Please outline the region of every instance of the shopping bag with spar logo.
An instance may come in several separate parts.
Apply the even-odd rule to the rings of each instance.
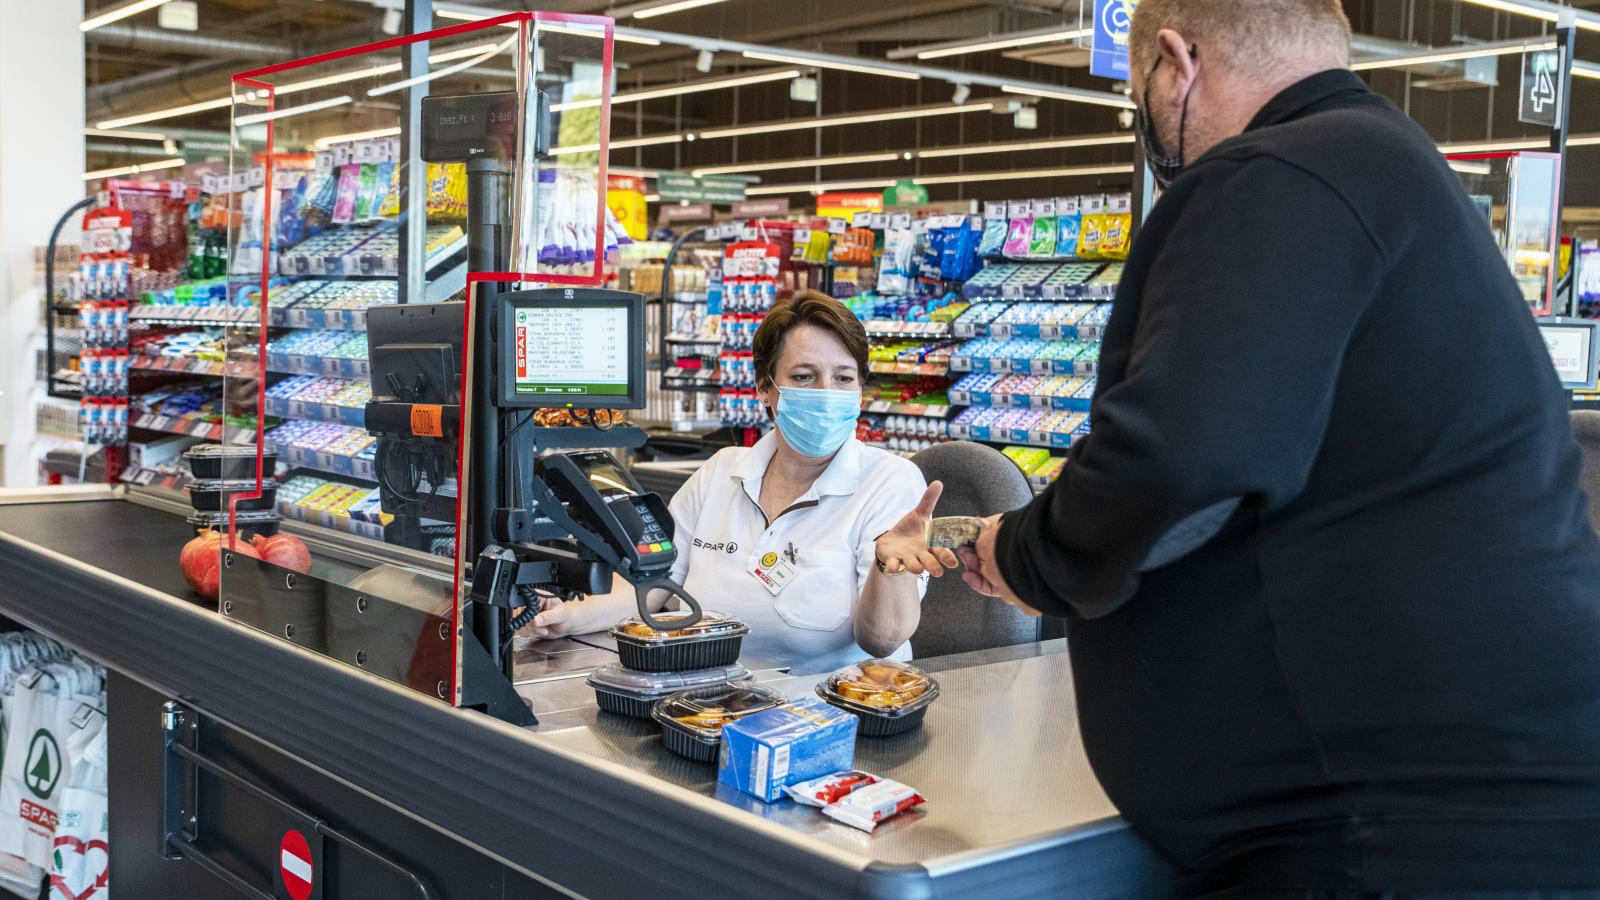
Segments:
[[[69,783],[70,757],[64,752],[72,736],[89,727],[91,718],[81,714],[80,706],[100,704],[101,680],[93,667],[76,660],[38,665],[18,677],[9,707],[4,759],[0,767],[0,852],[15,855],[44,870],[51,866],[61,795]]]
[[[81,704],[74,718],[84,717],[85,725],[68,739],[67,753],[71,782],[62,794],[50,871],[50,900],[109,900],[109,866],[107,780],[108,758],[106,719],[101,707]]]
[[[0,715],[0,761],[3,761],[3,749],[16,678],[39,662],[67,659],[72,652],[59,643],[32,632],[7,632],[0,635]],[[36,899],[44,874],[42,870],[19,857],[8,853],[0,853],[0,888],[30,900]]]

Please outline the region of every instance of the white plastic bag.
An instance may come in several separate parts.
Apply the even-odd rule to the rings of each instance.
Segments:
[[[55,831],[50,873],[50,900],[109,900],[109,870],[106,718],[99,709],[83,703],[75,715],[85,724],[69,738],[67,753],[70,761],[71,783],[61,795],[59,823]]]
[[[57,800],[65,785],[64,731],[60,729],[59,698],[52,675],[43,668],[35,668],[19,676],[7,712],[8,725],[4,764],[0,769],[0,851],[17,856],[42,869],[50,863],[54,830],[58,816]]]
[[[62,795],[70,781],[71,758],[66,751],[70,740],[91,725],[84,709],[103,707],[101,674],[92,666],[78,660],[45,663],[21,674],[17,679],[9,708],[4,760],[0,767],[0,852],[16,855],[42,870],[51,866]]]

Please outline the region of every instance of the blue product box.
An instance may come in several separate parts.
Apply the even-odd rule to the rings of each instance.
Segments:
[[[858,720],[855,715],[837,708],[816,697],[808,697],[730,722],[723,729],[718,781],[770,803],[784,796],[784,786],[828,774],[853,769]]]

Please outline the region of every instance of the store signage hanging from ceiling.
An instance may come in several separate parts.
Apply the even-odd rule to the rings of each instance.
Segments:
[[[886,206],[901,206],[928,203],[929,195],[926,188],[909,179],[899,179],[893,186],[885,190],[883,194],[883,201]]]
[[[824,218],[836,218],[849,220],[858,212],[881,212],[883,208],[883,194],[875,192],[831,192],[820,194],[817,198],[817,216]]]
[[[1519,120],[1524,123],[1542,126],[1553,129],[1559,127],[1561,79],[1561,57],[1559,49],[1523,53]]]
[[[1117,80],[1126,80],[1130,77],[1128,50],[1128,40],[1132,19],[1138,0],[1094,0],[1094,30],[1091,60],[1091,73],[1096,76]]]
[[[657,191],[663,204],[684,201],[695,203],[707,202],[723,204],[746,200],[746,182],[738,178],[707,176],[698,178],[688,175],[664,172],[657,178]]]
[[[689,204],[685,203],[662,204],[658,214],[658,220],[663,224],[684,221],[697,221],[708,220],[713,217],[713,209],[710,203]]]
[[[732,214],[736,219],[767,217],[781,217],[788,214],[790,207],[790,200],[785,197],[774,197],[736,202],[732,203]]]

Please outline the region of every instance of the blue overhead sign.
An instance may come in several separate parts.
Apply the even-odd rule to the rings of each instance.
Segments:
[[[1091,73],[1096,76],[1117,80],[1125,80],[1129,78],[1128,36],[1134,10],[1139,0],[1094,0],[1094,30],[1091,63]]]

